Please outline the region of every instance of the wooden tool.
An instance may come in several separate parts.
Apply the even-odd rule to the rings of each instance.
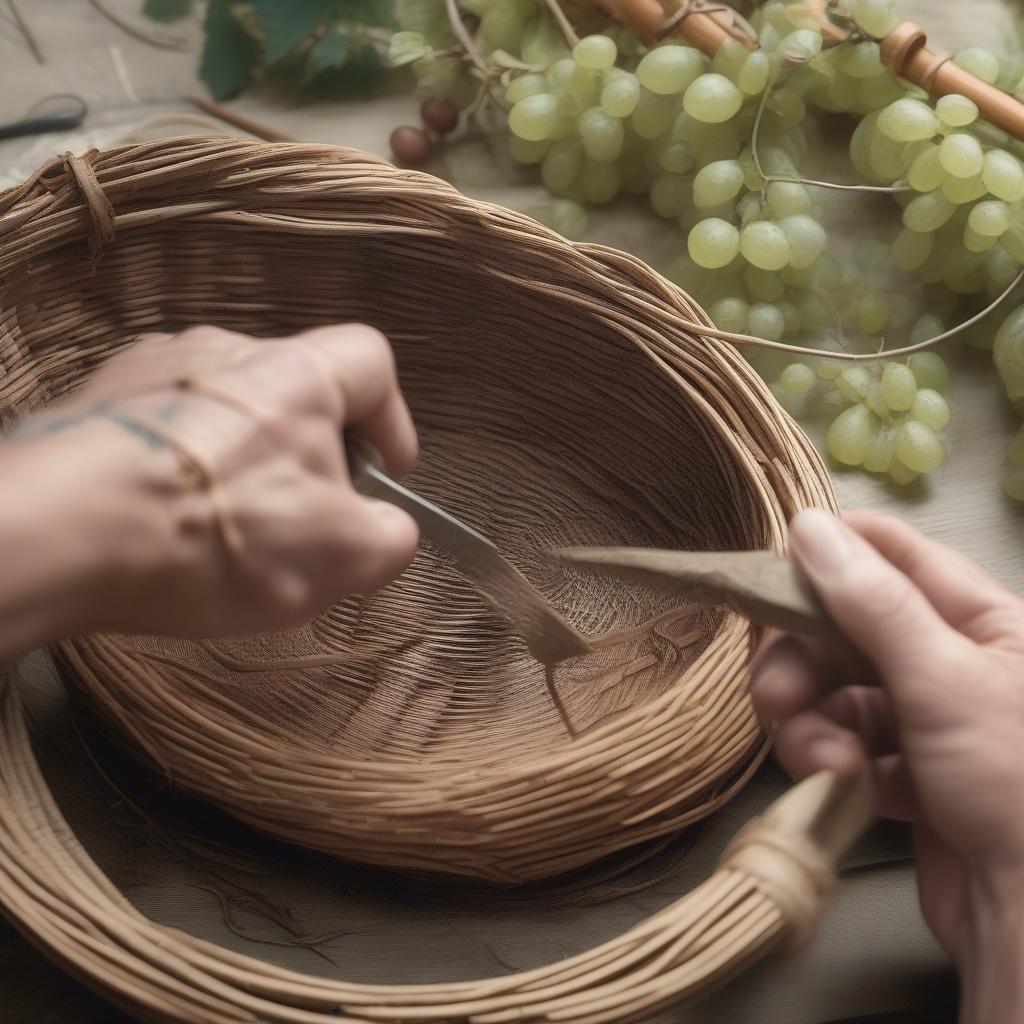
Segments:
[[[770,551],[696,552],[619,548],[590,548],[561,551],[554,553],[559,562],[582,573],[618,578],[664,590],[701,605],[727,604],[754,622],[836,642],[848,643],[828,615],[818,598],[790,559]]]

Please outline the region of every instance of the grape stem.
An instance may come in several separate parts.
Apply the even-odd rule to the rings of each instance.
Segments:
[[[879,186],[855,184],[843,184],[808,178],[765,174],[758,151],[758,136],[763,116],[773,86],[769,84],[761,95],[752,128],[750,146],[752,159],[757,172],[764,182],[763,192],[771,182],[797,183],[802,185],[849,192],[893,194],[914,191],[909,185],[899,182],[886,186]]]
[[[455,0],[446,0],[446,10],[451,27],[454,34],[476,68],[486,78],[490,77],[490,68],[475,44],[465,25]]]
[[[673,13],[659,28],[656,36],[661,39],[672,33],[685,19],[694,14],[709,14],[715,12],[727,13],[732,19],[734,26],[739,29],[756,47],[760,42],[760,36],[747,19],[732,7],[724,4],[718,4],[708,3],[703,0],[688,0]]]
[[[567,42],[570,48],[574,48],[580,40],[578,35],[559,4],[557,0],[543,0]]]
[[[737,334],[685,320],[681,321],[682,325],[697,335],[711,337],[738,345],[745,345],[787,352],[791,354],[825,358],[836,361],[869,362],[905,356],[927,349],[965,331],[978,323],[999,307],[1024,280],[1024,269],[1015,278],[993,302],[967,320],[934,337],[914,344],[891,350],[881,350],[871,353],[827,352],[810,347],[793,345],[749,335]]]

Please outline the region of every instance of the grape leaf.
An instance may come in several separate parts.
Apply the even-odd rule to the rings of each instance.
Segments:
[[[265,51],[267,65],[272,65],[284,58],[302,42],[313,34],[323,19],[334,13],[334,0],[249,0],[266,34]]]
[[[143,13],[150,18],[159,22],[171,22],[179,20],[191,13],[193,6],[193,0],[144,0]]]
[[[335,14],[338,18],[348,22],[357,22],[376,25],[391,25],[393,21],[392,0],[335,0],[334,7]]]
[[[303,79],[306,84],[323,72],[340,69],[346,64],[350,54],[350,46],[349,39],[334,27],[311,49]]]
[[[200,67],[200,76],[215,99],[220,100],[230,97],[242,89],[248,83],[259,54],[259,43],[244,28],[233,12],[231,0],[209,0],[204,22],[205,40]]]

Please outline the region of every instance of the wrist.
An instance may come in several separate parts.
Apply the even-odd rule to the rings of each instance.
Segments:
[[[0,652],[5,658],[67,635],[119,627],[123,612],[142,593],[144,576],[156,570],[167,553],[171,517],[163,508],[179,475],[174,453],[149,451],[141,441],[113,423],[99,418],[86,418],[71,427],[7,445],[2,450],[3,483],[0,540],[10,572],[0,592],[0,619],[5,626]]]
[[[961,1024],[999,1024],[1024,1020],[1024,863],[984,869],[970,874],[966,884],[966,919],[963,923],[963,940],[957,956],[961,980]]]

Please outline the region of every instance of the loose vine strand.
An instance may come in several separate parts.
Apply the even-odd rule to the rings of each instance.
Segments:
[[[545,4],[552,16],[570,48],[574,48],[579,43],[580,38],[571,24],[557,0],[544,0]]]

